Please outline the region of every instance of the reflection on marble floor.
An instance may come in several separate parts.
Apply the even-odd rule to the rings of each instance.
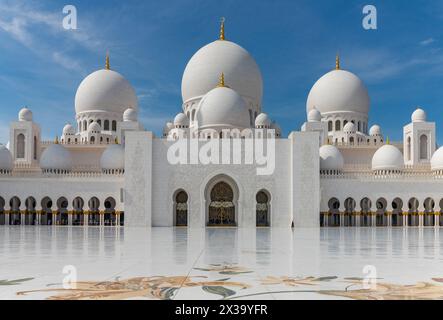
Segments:
[[[139,228],[125,228],[2,226],[0,230],[0,299],[412,299],[443,299],[443,248],[440,244],[442,229],[426,228],[371,228],[275,229],[264,228],[252,229],[232,228],[218,229],[154,228],[149,231]],[[75,275],[78,281],[66,283],[67,278],[73,280]]]

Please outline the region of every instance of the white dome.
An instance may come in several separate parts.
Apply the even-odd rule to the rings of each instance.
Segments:
[[[404,165],[404,161],[403,156],[399,149],[392,145],[387,144],[382,146],[377,150],[373,156],[372,161],[372,170],[402,170]]]
[[[270,127],[271,123],[271,119],[269,117],[266,113],[261,113],[256,117],[255,122],[255,126],[261,126]]]
[[[375,125],[371,126],[371,127],[369,131],[369,135],[372,136],[380,136],[381,134],[381,129],[379,125]]]
[[[324,145],[319,148],[320,159],[320,169],[323,170],[342,170],[344,166],[344,160],[342,155],[338,148],[332,145]]]
[[[253,57],[242,47],[232,42],[225,40],[217,40],[205,46],[196,52],[187,65],[184,72],[182,80],[182,97],[184,102],[194,98],[202,97],[214,88],[217,84],[217,80],[222,72],[229,81],[229,86],[239,93],[245,100],[251,99],[254,105],[261,106],[263,86],[261,73]]]
[[[423,109],[419,108],[417,108],[412,114],[411,118],[412,122],[426,122],[426,113]]]
[[[435,151],[431,159],[431,169],[434,171],[439,170],[443,170],[443,147],[441,147]]]
[[[134,90],[128,81],[121,75],[113,70],[103,69],[94,72],[85,78],[78,87],[75,98],[75,109],[77,114],[90,111],[102,111],[123,114],[126,109],[131,108],[137,111],[138,105],[137,98]]]
[[[279,124],[275,122],[272,122],[271,125],[271,129],[273,129],[279,132],[281,132],[281,128]]]
[[[63,134],[66,135],[75,135],[75,131],[74,127],[70,124],[69,123],[65,125],[63,129]]]
[[[19,113],[18,117],[19,121],[32,121],[33,119],[33,114],[31,110],[26,107],[20,110]]]
[[[183,113],[179,113],[175,116],[174,121],[174,126],[188,126],[189,124],[189,122],[187,116]]]
[[[125,150],[123,146],[118,144],[110,144],[103,153],[100,160],[100,163],[102,170],[120,170],[124,169],[125,163]]]
[[[46,170],[59,170],[70,171],[72,168],[72,159],[70,151],[66,149],[66,148],[59,144],[53,144],[44,150],[41,156],[40,161],[40,165],[41,169]]]
[[[370,101],[366,87],[358,77],[352,73],[344,70],[333,70],[320,78],[313,86],[308,96],[307,103],[307,113],[315,108],[316,108],[320,111],[322,115],[329,113],[342,112],[356,112],[362,114],[367,115],[369,111]]]
[[[174,128],[174,124],[171,122],[167,122],[163,128],[163,134],[166,135],[168,134],[170,130]]]
[[[348,133],[355,133],[356,131],[356,127],[354,123],[352,122],[348,122],[343,128],[343,132]]]
[[[13,160],[12,156],[10,152],[4,145],[0,145],[0,170],[6,170],[11,171],[13,168]]]
[[[317,122],[321,121],[321,115],[320,111],[319,111],[314,107],[313,109],[308,112],[308,117],[307,117],[309,122]]]
[[[197,119],[199,128],[216,127],[228,127],[241,129],[246,128],[250,128],[250,122],[249,113],[246,107],[246,104],[244,100],[237,92],[230,88],[226,87],[217,87],[205,95],[201,101],[197,113]]]
[[[98,123],[94,121],[95,122],[90,123],[90,125],[88,127],[88,132],[101,132],[101,127]]]
[[[131,108],[128,108],[128,110],[127,108],[123,114],[123,121],[128,122],[133,122],[137,121],[137,116],[138,118],[137,111]]]

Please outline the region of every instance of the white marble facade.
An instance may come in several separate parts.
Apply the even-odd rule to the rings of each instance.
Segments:
[[[166,124],[160,137],[139,123],[137,96],[129,81],[112,69],[107,55],[105,68],[94,72],[83,80],[77,91],[75,101],[75,124],[66,124],[56,141],[42,141],[39,125],[34,122],[32,111],[28,108],[21,109],[17,121],[10,124],[10,140],[7,146],[0,146],[0,224],[103,225],[123,225],[137,227],[185,226],[199,228],[207,226],[269,227],[370,226],[439,226],[443,202],[443,149],[437,149],[435,123],[427,120],[425,111],[418,107],[412,115],[410,124],[404,126],[404,142],[390,142],[378,125],[369,126],[370,96],[363,82],[353,73],[343,70],[337,56],[335,68],[316,81],[307,97],[307,119],[300,131],[292,130],[284,137],[280,128],[262,109],[263,83],[259,67],[253,58],[244,48],[225,38],[223,24],[219,39],[201,48],[191,59],[185,69],[182,81],[182,111]],[[189,143],[184,162],[175,163],[169,159],[170,150],[182,142],[197,141],[197,152],[206,145],[227,142],[233,155],[235,142],[241,148],[240,159],[247,159],[246,150],[248,144],[259,140],[266,144],[267,158],[265,164],[254,158],[252,162],[191,162],[194,152]],[[222,160],[227,151],[223,148],[219,155]],[[265,168],[273,169],[264,174],[258,173]]]

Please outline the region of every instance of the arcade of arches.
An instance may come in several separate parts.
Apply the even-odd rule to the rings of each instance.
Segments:
[[[382,197],[373,201],[366,197],[360,200],[359,205],[359,209],[357,209],[357,201],[349,196],[342,204],[337,198],[330,198],[328,202],[328,212],[320,212],[320,226],[342,226],[346,227],[357,226],[369,227],[376,226],[443,226],[443,219],[439,219],[443,211],[437,208],[435,203],[439,203],[439,208],[443,208],[443,198],[436,200],[430,197],[426,198],[422,203],[415,197],[404,199],[397,197],[392,200],[390,204],[390,210],[388,200]]]
[[[0,197],[0,225],[69,225],[78,226],[82,225],[101,226],[115,226],[124,225],[124,212],[115,210],[116,202],[113,197],[106,198],[103,204],[104,209],[100,210],[100,201],[97,197],[93,197],[86,201],[80,197],[76,197],[72,202],[72,210],[68,210],[69,202],[66,197],[61,197],[57,199],[53,199],[50,197],[45,197],[39,201],[41,209],[37,209],[37,199],[31,196],[24,199],[14,196],[8,202],[2,197]],[[9,210],[6,209],[8,204]]]

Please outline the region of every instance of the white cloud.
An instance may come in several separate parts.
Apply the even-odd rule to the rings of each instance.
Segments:
[[[69,48],[75,47],[79,45],[90,51],[95,53],[102,52],[104,47],[101,41],[93,34],[94,27],[85,19],[82,20],[82,28],[75,30],[65,30],[62,23],[63,19],[62,10],[59,12],[52,12],[44,11],[32,5],[28,2],[20,1],[14,1],[0,4],[0,30],[8,34],[14,39],[40,57],[49,57],[54,62],[68,70],[78,72],[83,74],[84,71],[79,60],[68,54]],[[63,54],[59,49],[64,48]],[[45,31],[41,33],[41,28]]]
[[[436,40],[433,38],[429,38],[427,39],[426,39],[420,42],[420,45],[425,46],[426,46],[435,42]]]

